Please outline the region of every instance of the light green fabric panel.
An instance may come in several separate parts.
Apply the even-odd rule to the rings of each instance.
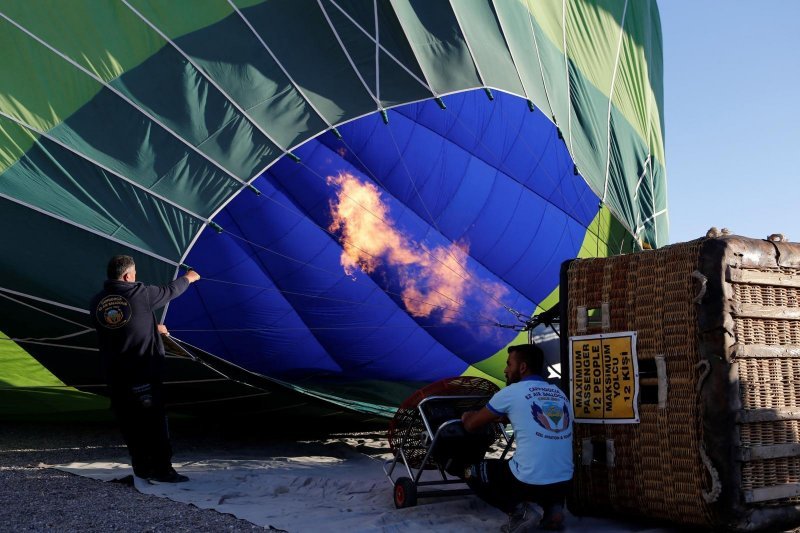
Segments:
[[[166,257],[179,258],[191,239],[202,226],[202,221],[107,172],[46,139],[39,139],[33,147],[14,165],[5,172],[0,183],[0,192],[54,214]],[[0,124],[6,129],[18,127],[1,117]]]
[[[186,207],[206,217],[225,199],[239,189],[239,184],[196,153],[188,152],[184,144],[150,121],[138,110],[107,90],[99,83],[7,22],[0,20],[0,38],[18,51],[2,62],[0,82],[0,110],[37,129],[47,131],[69,146],[146,187],[157,186],[165,196],[176,199],[188,191],[193,194],[186,199]],[[167,114],[182,111],[174,123],[182,119],[190,126],[180,128],[188,131],[197,123],[213,123],[214,115],[201,112],[203,103],[210,100],[195,86],[189,86],[195,96],[194,114],[161,96],[172,94],[183,86],[171,85],[168,91],[157,85],[170,75],[186,81],[181,74],[173,71],[141,73],[145,66],[139,66],[126,82],[134,89],[131,93],[147,93]],[[6,168],[32,146],[33,138],[16,128],[5,126],[2,133],[9,142],[3,154],[3,163]],[[245,175],[262,166],[263,161],[274,153],[269,147],[261,145],[262,156],[249,154],[250,160],[239,158],[230,166]],[[242,125],[227,118],[217,118],[217,123],[230,130]],[[210,153],[226,151],[228,147],[209,142],[203,147]],[[145,90],[138,90],[137,80],[143,80]],[[200,131],[197,135],[198,144],[206,140]],[[160,53],[147,62],[157,61]]]
[[[335,125],[341,122],[375,110],[377,106],[364,88],[350,64],[316,1],[310,0],[298,0],[290,2],[266,2],[242,10],[261,37],[275,54],[279,57],[289,73],[329,123]]]
[[[42,131],[46,131],[59,124],[95,95],[100,88],[96,83],[8,22],[0,18],[0,48],[3,52],[3,59],[0,63],[0,110]],[[0,172],[11,165],[32,145],[32,139],[16,130],[3,130]]]
[[[256,144],[244,162],[223,157],[218,159],[221,165],[242,179],[250,178],[281,152],[263,135],[242,124],[245,120],[229,101],[222,95],[153,30],[132,11],[120,3],[91,2],[79,4],[78,12],[86,11],[86,17],[92,21],[92,31],[78,32],[81,38],[75,38],[76,31],[65,31],[57,22],[60,13],[69,11],[58,5],[49,10],[47,16],[35,17],[28,11],[22,11],[18,14],[23,24],[57,50],[84,66],[99,62],[92,57],[98,50],[112,57],[119,68],[109,70],[104,79],[116,88],[132,100],[134,104],[155,117],[160,122],[208,155],[224,153],[227,147],[216,145],[215,136],[223,133],[223,129],[240,129],[237,140],[243,142],[251,138]],[[56,58],[79,76],[83,76],[99,91],[102,86],[63,60]],[[215,20],[220,14],[212,14],[202,19]],[[34,106],[40,102],[27,96]],[[118,106],[130,105],[120,99]],[[119,76],[123,70],[126,76]]]
[[[626,2],[621,0],[576,0],[567,2],[566,22],[567,51],[576,68],[582,73],[605,95],[609,96],[614,67],[617,44],[621,29],[621,14]],[[624,46],[629,47],[637,65],[628,62],[620,67],[624,73],[627,68],[641,69],[646,57],[661,59],[661,30],[649,31],[650,27],[661,28],[654,0],[627,0],[626,19],[630,16],[634,22],[630,26],[626,24],[626,32],[623,38]],[[563,54],[564,49],[563,12],[562,0],[527,0],[526,4],[540,25],[547,39]],[[650,93],[647,97],[625,102],[616,102],[628,121],[635,126],[642,122],[636,111],[636,106],[641,106],[650,98],[657,102],[663,102],[662,70],[651,69],[649,81],[641,90]],[[656,138],[653,152],[663,165],[663,133]],[[650,109],[652,123],[661,124],[661,104]],[[636,128],[641,140],[645,141],[649,138],[644,128]],[[602,46],[595,45],[597,39],[610,41]]]
[[[540,67],[538,49],[537,37],[534,33],[534,27],[531,14],[524,5],[516,1],[501,1],[494,4],[498,19],[508,44],[509,49],[520,75],[527,96],[548,117],[554,116],[550,106],[549,97],[545,83],[546,75]]]
[[[425,0],[392,0],[392,5],[428,81],[434,90],[439,94],[482,86],[473,62],[455,16],[448,2],[432,2]]]
[[[90,0],[70,0],[67,4],[59,0],[29,0],[17,2],[7,2],[2,12],[31,32],[92,72],[105,81],[110,81],[150,57],[164,45],[157,35],[142,34],[140,20],[121,2],[109,2]]]
[[[502,89],[515,94],[524,95],[521,82],[493,8],[491,0],[479,1],[475,0],[470,2],[452,2],[452,6],[455,12],[463,34],[477,64],[485,85]]]

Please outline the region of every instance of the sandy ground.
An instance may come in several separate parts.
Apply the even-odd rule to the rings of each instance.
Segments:
[[[36,424],[0,422],[0,531],[180,531],[252,531],[265,529],[226,514],[140,493],[130,486],[120,483],[108,483],[66,473],[46,466],[81,461],[89,462],[126,456],[126,450],[114,426],[106,423],[87,424],[41,423]],[[238,445],[235,441],[218,436],[198,439],[194,428],[173,424],[173,436],[176,450],[208,446],[228,447]]]
[[[125,462],[128,454],[112,423],[0,423],[0,531],[236,531],[269,530],[274,523],[279,530],[298,531],[497,531],[506,517],[473,496],[452,497],[402,510],[393,509],[391,487],[380,467],[388,451],[384,427],[363,428],[291,428],[283,424],[254,426],[252,421],[223,424],[173,419],[171,423],[176,465],[193,480],[182,487],[163,485],[137,488],[123,483],[98,481],[85,468],[99,465],[102,469]],[[599,519],[570,517],[567,531],[606,531],[649,532],[678,531],[663,525],[617,522]],[[78,465],[81,476],[54,469],[54,465]],[[168,495],[162,488],[179,489]],[[230,512],[249,520],[236,519]]]

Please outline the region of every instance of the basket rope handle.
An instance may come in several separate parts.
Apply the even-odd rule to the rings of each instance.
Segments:
[[[696,384],[696,392],[700,392],[705,380],[708,376],[711,370],[711,366],[709,360],[702,360],[693,366],[696,370],[702,367],[702,370]]]
[[[701,273],[697,270],[691,273],[691,277],[699,280],[701,284],[700,290],[693,300],[693,303],[698,304],[701,302],[706,292],[708,278]]]
[[[709,491],[702,490],[701,493],[703,498],[706,503],[712,503],[718,500],[721,490],[721,485],[719,475],[705,451],[704,445],[700,444],[699,446],[699,450],[702,461],[709,473],[713,485]]]

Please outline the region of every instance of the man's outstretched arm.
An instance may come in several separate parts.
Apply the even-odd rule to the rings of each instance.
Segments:
[[[490,423],[501,420],[504,416],[503,414],[499,414],[491,410],[487,406],[477,411],[467,411],[462,415],[461,419],[465,429],[468,431],[473,432]]]

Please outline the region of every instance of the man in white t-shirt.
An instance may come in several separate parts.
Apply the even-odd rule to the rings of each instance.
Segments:
[[[513,426],[517,452],[510,460],[489,459],[471,467],[466,473],[466,482],[482,499],[509,514],[509,523],[503,531],[528,531],[540,526],[546,529],[563,529],[563,506],[573,474],[572,435],[572,415],[570,401],[557,386],[550,384],[541,376],[544,365],[543,351],[531,343],[509,347],[505,373],[507,386],[495,394],[482,410],[465,412],[461,419],[466,430],[475,431],[487,424],[507,419]],[[543,518],[528,505],[538,503],[544,511]]]

